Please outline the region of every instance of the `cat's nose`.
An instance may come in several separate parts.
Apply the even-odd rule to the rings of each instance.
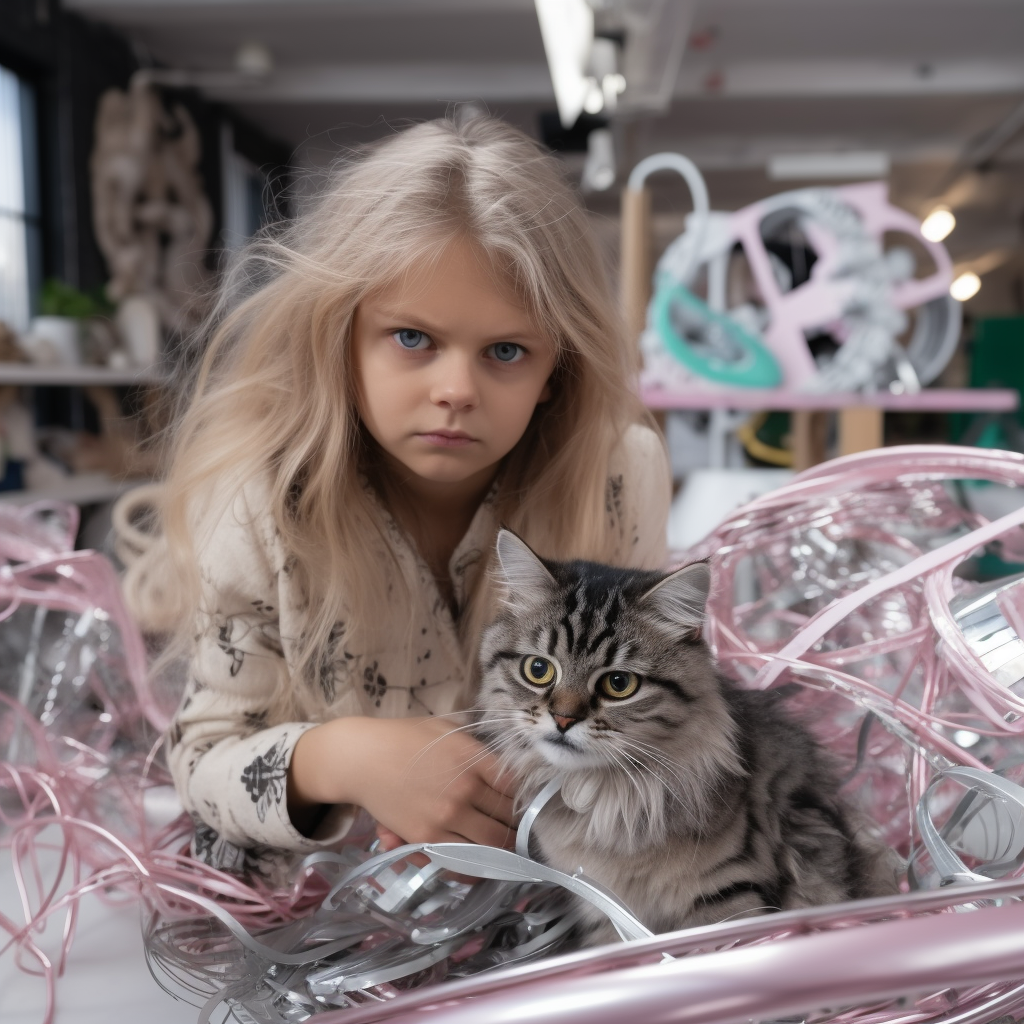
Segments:
[[[559,715],[552,712],[552,716],[560,733],[564,733],[574,724],[579,720],[577,718]]]

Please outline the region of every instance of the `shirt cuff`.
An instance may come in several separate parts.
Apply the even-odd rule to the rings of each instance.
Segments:
[[[218,744],[197,760],[188,783],[189,802],[199,816],[216,830],[223,839],[243,847],[263,845],[286,851],[309,853],[337,842],[351,829],[357,810],[349,805],[332,806],[310,836],[302,835],[290,820],[287,804],[287,775],[296,742],[315,723],[285,723],[262,730],[250,736]]]

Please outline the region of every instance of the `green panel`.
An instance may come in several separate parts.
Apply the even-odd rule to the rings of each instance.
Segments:
[[[978,388],[1014,388],[1022,395],[1022,402],[1015,416],[1018,424],[1024,427],[1024,317],[999,317],[977,321],[970,350],[970,386]],[[960,414],[949,416],[951,438],[959,440],[975,420],[975,414]],[[989,435],[980,443],[986,447],[1002,447],[1001,440]]]

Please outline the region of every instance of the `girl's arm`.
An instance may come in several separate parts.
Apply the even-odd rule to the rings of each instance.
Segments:
[[[168,760],[184,809],[213,829],[220,839],[241,848],[261,846],[307,853],[344,835],[354,821],[354,808],[336,807],[304,834],[289,817],[287,805],[287,776],[295,744],[316,723],[302,720],[281,721],[275,709],[293,685],[281,635],[281,604],[289,583],[270,515],[253,515],[251,508],[267,507],[264,495],[255,492],[249,502],[244,492],[233,497],[217,522],[207,529],[197,525],[197,554],[201,585],[201,607],[186,693],[168,735]]]
[[[183,805],[221,838],[238,847],[266,846],[305,853],[345,836],[359,805],[406,841],[466,840],[507,844],[512,821],[511,784],[501,780],[494,760],[479,743],[443,719],[378,719],[362,716],[355,701],[351,713],[319,725],[308,721],[274,722],[275,695],[302,683],[291,678],[279,618],[288,587],[285,559],[268,516],[254,516],[249,509],[261,506],[258,494],[248,503],[240,495],[199,549],[204,605],[186,696],[169,733],[169,760]]]
[[[333,720],[304,733],[296,744],[289,771],[288,802],[293,822],[311,825],[325,805],[354,804],[363,807],[383,826],[406,842],[469,842],[508,847],[514,839],[513,781],[501,774],[496,759],[475,739],[440,718],[383,719],[348,717]]]

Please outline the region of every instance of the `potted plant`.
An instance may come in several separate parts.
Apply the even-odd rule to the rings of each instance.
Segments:
[[[44,283],[40,297],[40,315],[33,319],[26,343],[33,360],[37,362],[76,365],[82,363],[81,340],[81,326],[83,321],[91,317],[108,315],[113,309],[100,292],[90,294],[57,279],[50,279]]]

